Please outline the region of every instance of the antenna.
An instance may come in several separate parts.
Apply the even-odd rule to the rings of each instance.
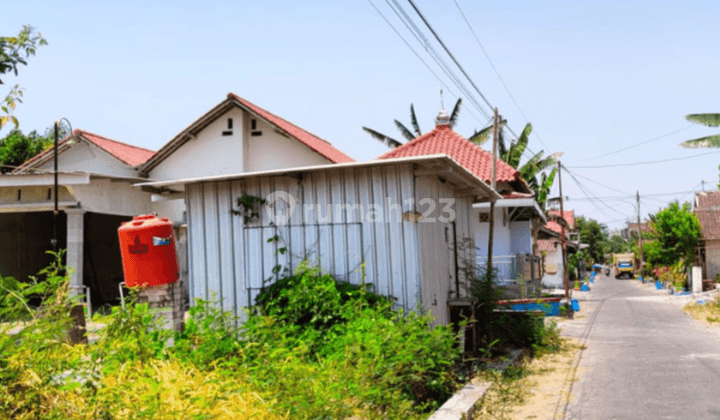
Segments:
[[[446,109],[444,107],[443,88],[441,86],[440,91],[441,108],[442,110]]]

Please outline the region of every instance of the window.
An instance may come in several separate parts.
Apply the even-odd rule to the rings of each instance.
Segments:
[[[262,135],[262,131],[258,130],[257,127],[257,121],[254,119],[252,119],[251,122],[251,136],[260,136]]]
[[[227,121],[227,130],[223,131],[222,134],[224,136],[232,136],[233,132],[232,130],[233,128],[233,120],[232,118],[228,118]]]
[[[482,223],[489,223],[489,213],[479,213],[479,222]]]

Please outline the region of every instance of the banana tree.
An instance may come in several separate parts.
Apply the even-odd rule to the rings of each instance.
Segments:
[[[410,141],[422,135],[422,131],[419,126],[413,104],[410,105],[410,115],[412,130],[411,130],[398,120],[394,120],[395,126],[406,141]],[[404,143],[370,128],[363,126],[362,129],[370,134],[374,138],[380,141],[387,146],[391,148],[396,148],[402,145]],[[459,98],[453,108],[449,122],[451,129],[455,126],[460,111],[462,100],[463,99]]]
[[[688,148],[716,148],[720,147],[720,135],[713,135],[685,141],[679,145],[683,147]],[[688,121],[711,127],[720,127],[720,113],[711,113],[707,114],[694,114],[686,115],[685,117]]]

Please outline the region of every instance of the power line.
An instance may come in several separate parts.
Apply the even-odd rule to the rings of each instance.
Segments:
[[[606,203],[590,192],[588,188],[582,185],[576,177],[574,173],[566,169],[566,171],[571,177],[583,193],[589,200],[591,195],[597,201],[591,201],[591,204],[600,210],[596,203],[598,202],[606,207],[611,210],[623,216],[627,216],[626,215],[617,210],[613,207],[610,206]],[[606,216],[610,217],[610,215],[604,211],[603,212]]]
[[[505,90],[508,94],[522,116],[527,123],[529,120],[510,91],[508,87],[486,51],[479,38],[469,21],[459,4],[457,0],[453,0],[457,8],[472,34],[487,60],[503,86]],[[536,132],[534,132],[535,136],[538,138],[545,148],[549,148],[548,147]]]
[[[661,193],[643,194],[642,197],[652,197],[669,196],[673,196],[681,194],[687,194],[695,191],[694,189],[692,190],[667,193]],[[606,200],[618,200],[635,198],[635,195],[629,195],[625,196],[618,196],[598,197],[599,199]],[[576,201],[581,201],[586,199],[580,198],[571,198],[571,200]]]
[[[467,73],[457,60],[452,53],[439,36],[432,27],[428,21],[419,9],[412,0],[407,0],[411,5],[415,11],[428,28],[435,38],[455,64],[469,82],[488,106],[491,110],[494,108],[487,99]]]
[[[578,174],[574,174],[579,177],[587,180],[605,188],[618,192],[625,195],[633,195],[631,194],[606,185],[600,183],[584,176]],[[571,172],[570,171],[566,169],[568,168],[563,165],[563,168],[565,168],[567,172]]]
[[[460,96],[456,94],[448,86],[429,65],[400,33],[397,29],[372,1],[373,0],[368,0],[369,3],[405,44],[445,88],[452,94],[458,97]],[[431,57],[452,81],[453,78],[448,73],[445,67],[443,67],[444,62],[440,64],[438,61],[427,49],[419,38],[402,18],[394,8],[388,3],[397,16],[406,27]],[[467,112],[480,123],[483,121],[468,108]],[[483,109],[480,110],[487,116]],[[471,100],[471,106],[472,104],[472,98]]]
[[[481,105],[450,67],[444,60],[427,39],[420,29],[400,5],[397,0],[392,0],[392,5],[389,0],[384,0],[387,4],[406,28],[414,36],[416,40],[425,50],[446,75],[468,99],[485,117],[490,118],[489,114],[483,109]]]
[[[693,125],[688,125],[688,126],[660,136],[623,148],[606,153],[592,158],[586,159],[583,161],[588,161],[604,157],[624,151],[646,144],[669,136],[688,129],[694,127]]]
[[[675,161],[684,160],[716,154],[720,153],[720,151],[713,151],[715,152],[710,152],[694,155],[676,158],[672,158],[660,160],[652,161],[637,162],[616,164],[603,165],[589,166],[574,166],[570,168],[577,169],[589,169],[606,168],[613,167],[634,166],[645,165]]]

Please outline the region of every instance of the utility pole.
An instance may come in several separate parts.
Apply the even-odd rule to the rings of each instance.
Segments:
[[[639,272],[642,270],[644,262],[642,244],[642,234],[640,218],[640,200],[639,191],[637,191],[637,197],[636,195],[638,212],[637,217],[638,240],[639,253],[640,257]]]
[[[562,191],[561,170],[562,166],[560,160],[557,161],[558,169],[559,192],[560,198],[560,217],[562,218],[562,222],[560,223],[561,229],[562,249],[562,253],[564,281],[565,293],[566,299],[569,299],[569,278],[567,256],[567,242],[565,229],[564,208],[564,200]]]
[[[53,224],[53,235],[52,244],[54,253],[58,251],[58,232],[57,230],[59,209],[58,192],[58,160],[59,120],[54,123],[54,144],[53,148],[54,170],[54,188],[53,193],[54,201]]]
[[[497,152],[498,130],[499,117],[498,116],[498,109],[494,108],[493,125],[493,133],[492,156],[491,185],[492,190],[496,192],[496,170]],[[494,221],[495,199],[491,198],[490,204],[489,221],[489,238],[488,249],[487,270],[486,274],[490,280],[491,278],[493,266],[492,263],[493,249]]]

